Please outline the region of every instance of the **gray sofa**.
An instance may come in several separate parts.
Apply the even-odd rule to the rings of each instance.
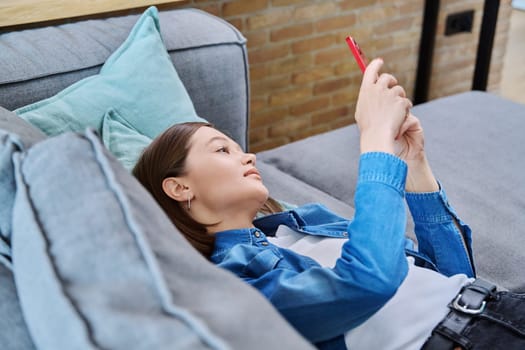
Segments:
[[[48,138],[10,111],[54,95],[79,80],[98,74],[106,59],[121,45],[139,16],[124,16],[0,34],[0,91],[1,189],[2,202],[0,236],[0,312],[13,316],[0,320],[0,343],[5,349],[158,348],[271,348],[302,349],[310,347],[257,292],[204,260],[185,242],[149,196],[104,147],[92,131]],[[524,253],[525,239],[525,188],[523,181],[525,107],[484,92],[468,92],[419,105],[413,109],[425,127],[429,159],[453,206],[472,227],[478,275],[511,290],[525,291]],[[225,22],[196,9],[160,12],[161,32],[167,51],[198,113],[246,147],[249,122],[249,84],[246,42],[241,33]],[[259,153],[257,165],[273,197],[291,203],[321,202],[340,214],[351,217],[359,151],[356,125],[351,126]],[[412,236],[409,222],[406,234]]]

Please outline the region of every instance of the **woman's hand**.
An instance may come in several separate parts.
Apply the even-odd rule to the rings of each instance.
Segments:
[[[408,166],[408,171],[406,185],[406,192],[433,192],[439,190],[439,186],[432,172],[425,153],[424,146],[424,133],[419,119],[410,113],[401,127],[395,142],[395,151],[396,155],[405,161]]]
[[[401,127],[399,133],[395,139],[395,154],[406,162],[421,161],[425,157],[424,146],[424,136],[423,129],[417,117],[415,117],[410,111],[407,117]]]
[[[377,151],[395,154],[396,148],[396,137],[400,134],[400,130],[407,117],[412,104],[406,97],[404,89],[397,84],[397,80],[392,75],[385,73],[379,75],[379,71],[384,63],[381,59],[375,59],[368,65],[363,77],[356,108],[356,121],[360,130],[361,138],[361,153]]]

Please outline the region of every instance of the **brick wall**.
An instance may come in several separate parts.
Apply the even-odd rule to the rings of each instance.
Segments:
[[[424,0],[332,0],[189,0],[169,7],[197,7],[223,18],[238,28],[247,37],[250,68],[251,90],[250,150],[256,152],[352,123],[361,74],[348,49],[344,40],[349,33],[354,36],[368,57],[383,57],[386,63],[385,69],[393,73],[412,97],[415,80]],[[430,90],[430,99],[470,90],[471,86],[483,7],[483,0],[442,0],[440,10]],[[502,0],[489,80],[489,91],[498,91],[511,11],[510,0]],[[447,14],[469,9],[475,9],[473,32],[444,37],[444,25]]]

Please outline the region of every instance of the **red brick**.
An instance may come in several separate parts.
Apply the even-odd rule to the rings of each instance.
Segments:
[[[402,18],[396,18],[392,20],[386,21],[375,27],[374,32],[377,35],[387,34],[391,34],[394,32],[405,31],[411,28],[413,24],[415,19],[412,17],[404,17]]]
[[[334,35],[324,35],[319,37],[309,38],[304,40],[298,41],[292,44],[292,52],[295,54],[303,53],[306,52],[316,50],[330,46],[334,44],[335,40]]]
[[[309,69],[299,72],[294,73],[292,76],[292,82],[295,84],[300,84],[315,81],[321,80],[321,79],[333,76],[333,69],[328,66],[314,66],[314,68]]]
[[[245,36],[247,40],[247,44],[248,50],[259,48],[260,48],[268,43],[268,33],[264,31],[259,31],[261,32],[250,32],[245,34]]]
[[[351,79],[347,77],[343,77],[345,78],[341,78],[324,82],[322,82],[315,84],[313,92],[315,96],[316,95],[323,94],[333,92],[342,89],[346,87],[351,83]]]
[[[302,139],[322,133],[332,130],[331,129],[329,125],[321,125],[319,126],[314,126],[307,129],[300,130],[294,134],[291,138],[292,141],[294,141]]]
[[[361,11],[357,17],[357,23],[360,24],[369,26],[375,22],[382,22],[388,19],[392,18],[396,18],[399,14],[399,9],[392,5],[383,5],[381,6],[377,6],[366,8]]]
[[[338,29],[345,29],[349,32],[356,23],[356,14],[352,13],[347,15],[342,16],[338,16],[320,20],[316,24],[316,28],[317,32],[332,31]]]
[[[297,21],[309,20],[322,18],[322,17],[330,15],[337,13],[337,6],[335,2],[331,1],[324,1],[324,2],[307,5],[302,7],[298,7],[295,9],[294,18]]]
[[[335,106],[340,106],[342,105],[347,106],[354,105],[357,101],[357,100],[359,93],[359,86],[352,85],[349,89],[345,89],[345,91],[339,92],[332,95],[332,105]]]
[[[242,32],[243,30],[243,23],[244,23],[242,18],[232,18],[228,19],[228,22],[238,29],[238,30]]]
[[[289,46],[285,44],[286,45],[273,46],[266,48],[262,48],[257,50],[253,50],[248,52],[249,58],[249,63],[254,64],[261,63],[275,60],[276,59],[284,57],[288,55],[290,50]]]
[[[284,120],[275,125],[270,128],[269,132],[269,136],[272,137],[291,136],[297,131],[310,126],[310,118],[304,117],[299,117],[301,118],[296,117],[296,118]]]
[[[376,1],[372,0],[343,0],[339,5],[341,10],[356,10],[360,9],[364,7],[374,6],[377,2],[377,0]]]
[[[282,76],[272,77],[265,80],[255,81],[251,82],[251,92],[253,96],[265,95],[273,92],[280,89],[290,87],[290,76],[286,75],[287,76]]]
[[[349,114],[349,107],[345,106],[341,107],[339,107],[331,110],[319,113],[316,114],[312,116],[312,125],[316,125],[324,123],[328,123],[345,116]]]
[[[312,97],[312,91],[311,87],[296,87],[285,91],[273,93],[270,97],[270,106],[279,106],[288,105],[299,102],[303,101],[308,98]]]
[[[288,113],[288,107],[282,107],[268,110],[253,112],[251,113],[250,122],[250,127],[255,128],[265,126],[269,126],[278,122],[284,118]]]
[[[353,77],[358,76],[360,80],[362,74],[358,66],[351,56],[350,58],[346,60],[347,61],[341,63],[337,63],[334,68],[335,75],[339,76],[340,75],[347,75],[345,76]]]
[[[219,4],[209,4],[207,5],[200,5],[199,8],[200,9],[204,11],[214,15],[220,17],[222,16],[221,9],[219,6]]]
[[[248,30],[255,30],[259,29],[268,28],[275,26],[282,25],[290,23],[293,13],[293,9],[288,9],[283,9],[269,11],[265,11],[259,14],[254,14],[250,15],[247,19],[247,26]]]
[[[249,136],[250,142],[256,143],[265,141],[268,137],[268,128],[266,127],[261,127],[255,128],[256,127],[250,129]]]
[[[292,5],[304,2],[304,0],[272,0],[272,6],[285,6]]]
[[[385,52],[384,51],[381,55],[383,58],[386,64],[385,65],[389,62],[394,62],[402,60],[408,57],[410,53],[410,50],[406,48],[398,48],[400,49],[395,49]]]
[[[326,49],[316,54],[314,63],[318,65],[323,64],[331,64],[335,62],[343,61],[347,61],[354,58],[353,57],[345,43],[345,44],[341,43],[339,47],[328,49]]]
[[[401,14],[406,15],[415,15],[419,17],[423,13],[424,7],[424,2],[419,0],[415,0],[417,1],[412,1],[403,3],[399,5],[399,10]]]
[[[289,26],[279,29],[272,31],[270,35],[270,40],[275,42],[276,41],[280,41],[298,37],[302,37],[310,35],[313,31],[313,27],[312,23],[304,23],[302,24]]]
[[[259,65],[255,66],[251,65],[249,69],[250,80],[252,83],[261,79],[263,79],[267,76],[268,72],[268,70],[267,66],[263,65]]]
[[[250,103],[251,111],[256,112],[254,111],[258,111],[266,107],[267,105],[267,99],[264,97],[253,97],[253,95],[250,99]]]
[[[271,139],[265,142],[251,144],[251,140],[250,142],[250,146],[249,151],[255,153],[260,152],[266,150],[273,149],[273,148],[281,146],[289,142],[288,138],[281,137],[276,139]]]
[[[232,1],[223,3],[222,8],[222,17],[228,17],[235,16],[248,13],[253,13],[260,10],[267,8],[268,4],[268,0],[248,0],[250,1],[242,0],[238,0],[236,1]]]
[[[276,61],[269,64],[268,70],[268,74],[273,75],[285,74],[289,74],[294,72],[301,71],[308,67],[312,66],[312,56],[309,54],[304,54],[302,55],[293,55],[292,57],[281,60]]]
[[[290,107],[290,114],[296,116],[302,115],[326,108],[330,104],[330,99],[327,97],[319,97],[321,98],[316,98],[308,101],[304,103],[296,105]]]
[[[341,128],[355,123],[355,119],[353,113],[350,114],[350,115],[339,119],[329,124],[330,128],[332,130]]]

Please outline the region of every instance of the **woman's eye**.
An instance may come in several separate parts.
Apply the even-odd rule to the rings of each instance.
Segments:
[[[228,153],[229,153],[229,152],[228,148],[223,146],[224,147],[219,147],[221,148],[217,149],[217,152]]]

